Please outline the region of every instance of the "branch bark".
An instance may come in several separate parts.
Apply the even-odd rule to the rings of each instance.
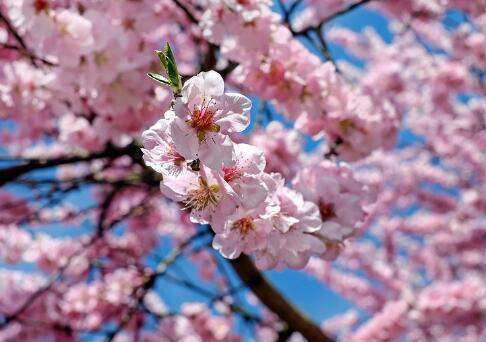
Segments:
[[[129,145],[123,148],[116,148],[112,146],[108,146],[104,151],[83,156],[74,156],[64,157],[42,160],[31,160],[27,163],[6,168],[0,170],[0,187],[15,180],[21,176],[32,171],[69,164],[80,162],[91,161],[96,159],[109,158],[115,158],[127,155],[134,155],[138,153],[136,145]]]
[[[288,326],[288,330],[299,332],[309,341],[330,342],[335,340],[325,333],[315,324],[296,308],[290,304],[288,300],[276,289],[269,283],[262,273],[258,270],[249,257],[245,255],[242,255],[238,258],[230,261],[231,265],[240,278],[253,292],[260,300],[264,304],[282,320]]]
[[[380,1],[378,0],[360,0],[330,15],[325,18],[316,26],[311,26],[301,31],[292,31],[294,35],[304,35],[309,32],[323,27],[323,26],[336,18],[348,13],[359,7],[363,6],[372,1]]]
[[[56,64],[49,61],[41,57],[36,56],[28,47],[25,43],[23,39],[19,34],[7,17],[0,10],[0,23],[4,24],[7,30],[12,36],[16,42],[21,46],[18,47],[13,45],[7,44],[3,47],[10,49],[14,49],[18,51],[22,54],[26,56],[30,59],[32,64],[37,67],[39,66],[37,60],[49,66],[55,66]]]

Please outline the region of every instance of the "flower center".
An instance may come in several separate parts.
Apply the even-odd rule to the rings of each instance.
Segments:
[[[217,184],[209,185],[207,183],[204,179],[200,177],[199,180],[199,187],[188,191],[186,200],[185,201],[185,208],[190,208],[195,210],[200,211],[206,208],[210,205],[216,205],[219,200],[218,192],[219,194],[219,187]]]
[[[180,167],[185,160],[185,158],[178,153],[173,145],[170,145],[167,154],[167,158],[175,165],[179,167]]]
[[[241,172],[235,167],[223,167],[224,179],[226,182],[230,182],[237,179],[241,177]]]
[[[254,222],[253,224],[253,219],[249,217],[246,217],[234,222],[232,228],[235,229],[239,230],[240,234],[243,235],[247,235],[250,231],[255,229]]]
[[[220,126],[213,122],[215,114],[217,110],[214,106],[214,101],[212,100],[207,101],[204,99],[201,105],[194,108],[191,114],[190,119],[186,120],[186,123],[197,131],[197,134],[199,141],[203,141],[205,138],[206,132],[219,132]]]
[[[321,216],[321,217],[323,220],[327,220],[336,217],[336,215],[334,205],[333,203],[328,203],[320,201],[319,202],[318,206]]]
[[[42,11],[48,10],[49,6],[49,4],[47,0],[35,0],[33,5],[34,5],[35,10],[37,14]]]

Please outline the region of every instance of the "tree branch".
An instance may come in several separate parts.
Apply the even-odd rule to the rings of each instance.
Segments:
[[[316,325],[290,304],[287,300],[278,290],[273,287],[255,266],[249,257],[245,255],[242,255],[238,258],[230,261],[231,265],[242,281],[246,284],[267,308],[274,312],[281,320],[287,324],[289,330],[299,332],[309,341],[332,342],[333,338],[327,335]]]
[[[354,10],[355,9],[364,5],[372,1],[379,1],[377,0],[360,0],[330,15],[323,19],[319,25],[315,26],[311,26],[301,31],[293,31],[294,36],[295,35],[304,35],[309,32],[323,26],[336,18]]]
[[[324,24],[329,22],[340,16],[352,11],[357,8],[362,6],[374,0],[361,0],[348,6],[338,11],[327,17],[326,18],[323,22]]]
[[[185,14],[189,20],[195,24],[198,24],[199,21],[191,11],[184,5],[178,0],[173,0],[173,1],[177,7],[181,9]]]
[[[18,47],[13,45],[7,44],[4,45],[4,48],[10,49],[14,49],[18,51],[22,54],[26,56],[30,59],[32,64],[37,67],[38,65],[37,60],[49,66],[55,66],[56,64],[49,61],[43,58],[37,56],[28,48],[23,39],[19,34],[11,23],[5,15],[0,11],[0,23],[4,23],[8,32],[10,33],[20,46]]]
[[[112,146],[108,146],[104,151],[83,156],[73,156],[42,160],[31,160],[27,163],[6,168],[0,170],[0,187],[7,183],[15,180],[24,174],[37,170],[63,165],[81,162],[91,161],[96,159],[107,158],[116,158],[125,155],[133,154],[137,148],[133,143],[123,148],[116,148]]]
[[[144,280],[141,285],[132,290],[131,297],[134,297],[135,302],[122,317],[120,322],[116,328],[107,335],[107,341],[113,341],[120,331],[121,332],[134,316],[143,306],[144,299],[149,290],[153,288],[158,277],[165,275],[169,267],[176,262],[176,261],[182,254],[187,247],[195,240],[208,233],[205,231],[200,231],[187,239],[180,246],[175,248],[162,260],[158,264],[155,271],[146,275]]]

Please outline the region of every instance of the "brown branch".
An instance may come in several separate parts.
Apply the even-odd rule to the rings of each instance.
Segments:
[[[58,269],[54,274],[49,277],[45,284],[41,286],[35,291],[31,293],[21,306],[18,307],[12,314],[6,315],[4,319],[0,324],[0,331],[6,327],[12,322],[17,320],[17,318],[33,305],[33,303],[45,293],[52,289],[55,283],[62,279],[66,271],[72,264],[74,260],[81,255],[96,243],[104,238],[104,234],[98,234],[96,231],[95,234],[91,236],[89,240],[81,245],[81,247],[68,257],[65,263],[61,266]],[[134,208],[133,208],[127,213],[111,222],[109,226],[104,228],[105,230],[111,229],[132,215],[135,215],[139,209],[144,206],[139,206]],[[111,200],[113,199],[112,195],[107,195]],[[108,208],[107,203],[102,205]]]
[[[41,160],[43,159],[31,160],[27,163],[6,168],[0,170],[0,187],[15,180],[24,174],[37,170],[80,162],[85,162],[103,158],[116,158],[124,155],[135,154],[137,148],[133,143],[123,148],[116,148],[112,146],[108,146],[104,151],[83,156],[72,156]]]
[[[198,20],[193,13],[183,4],[178,0],[173,0],[176,6],[182,10],[190,21],[196,24],[200,23],[199,22],[199,18]]]
[[[322,27],[323,23],[317,28],[312,30],[315,32],[315,33],[317,37],[320,44],[319,48],[323,54],[326,60],[331,62],[333,65],[337,73],[342,74],[342,73],[331,53],[328,45],[327,42],[323,36]],[[308,31],[305,35],[309,38],[308,39],[312,41],[312,38]]]
[[[310,26],[300,31],[295,31],[292,27],[288,21],[287,25],[294,36],[297,36],[301,35],[309,39],[311,43],[315,44],[317,48],[321,51],[325,58],[325,59],[329,61],[334,65],[336,72],[344,76],[344,75],[337,64],[330,51],[328,44],[323,35],[324,35],[323,29],[326,24],[340,16],[341,16],[350,12],[357,8],[362,6],[374,0],[362,0],[354,3],[328,16],[322,20],[319,24],[314,26]],[[315,43],[311,34],[313,33],[316,35],[319,42],[319,44]],[[285,12],[284,8],[285,20],[289,21],[289,14]]]
[[[354,10],[355,9],[364,5],[374,0],[361,0],[346,7],[341,10],[338,11],[327,17],[326,18],[324,21],[324,23],[330,22],[331,21],[338,17],[343,15]]]
[[[276,289],[273,287],[255,266],[249,257],[245,255],[242,255],[238,258],[230,261],[231,265],[241,279],[253,292],[265,306],[276,314],[283,322],[287,324],[289,330],[301,333],[308,341],[331,342],[333,338],[326,334],[316,325],[289,303],[287,299]]]
[[[304,35],[309,32],[318,29],[319,27],[323,27],[326,24],[337,18],[350,12],[357,8],[367,4],[368,3],[372,1],[379,1],[377,0],[360,0],[330,15],[325,18],[316,26],[311,26],[301,31],[293,31],[291,32],[295,35]]]
[[[289,26],[290,24],[290,18],[296,9],[302,2],[304,0],[296,0],[292,3],[290,5],[288,9],[286,7],[283,1],[281,0],[279,0],[277,1],[283,13],[283,22],[287,25]]]
[[[39,66],[37,62],[39,61],[46,65],[51,66],[55,66],[56,64],[49,61],[41,57],[35,55],[28,47],[23,39],[20,35],[6,16],[0,11],[0,23],[4,24],[8,32],[12,35],[15,40],[20,46],[16,46],[8,44],[4,44],[4,48],[11,49],[16,49],[20,53],[26,56],[30,59],[32,64],[37,67]]]
[[[165,258],[158,263],[155,271],[146,275],[144,280],[141,285],[133,289],[131,296],[135,300],[135,304],[129,307],[126,313],[122,317],[117,327],[107,335],[107,341],[112,341],[125,327],[131,320],[137,312],[142,308],[144,299],[149,290],[153,288],[158,277],[165,275],[169,267],[174,264],[188,246],[195,240],[202,236],[206,235],[207,231],[201,231],[191,236],[178,247],[173,249]]]

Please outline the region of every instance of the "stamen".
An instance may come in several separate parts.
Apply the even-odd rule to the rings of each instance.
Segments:
[[[210,205],[216,205],[219,200],[219,186],[216,184],[212,185],[208,185],[206,181],[201,177],[199,179],[199,188],[190,190],[188,191],[184,209],[193,209],[197,211],[202,211]]]
[[[255,226],[253,222],[253,219],[249,217],[245,217],[233,223],[232,229],[238,229],[241,235],[246,235],[251,231],[255,229]]]
[[[204,98],[202,104],[193,108],[190,119],[186,120],[186,123],[197,131],[197,134],[199,141],[204,141],[207,132],[219,132],[221,127],[213,122],[215,114],[217,110],[214,107],[215,101],[211,99],[207,102]]]
[[[237,168],[233,167],[223,167],[224,179],[226,182],[230,182],[237,179],[241,177],[241,173]]]
[[[321,215],[321,219],[326,220],[336,217],[334,204],[332,203],[330,203],[319,201],[318,206]]]

